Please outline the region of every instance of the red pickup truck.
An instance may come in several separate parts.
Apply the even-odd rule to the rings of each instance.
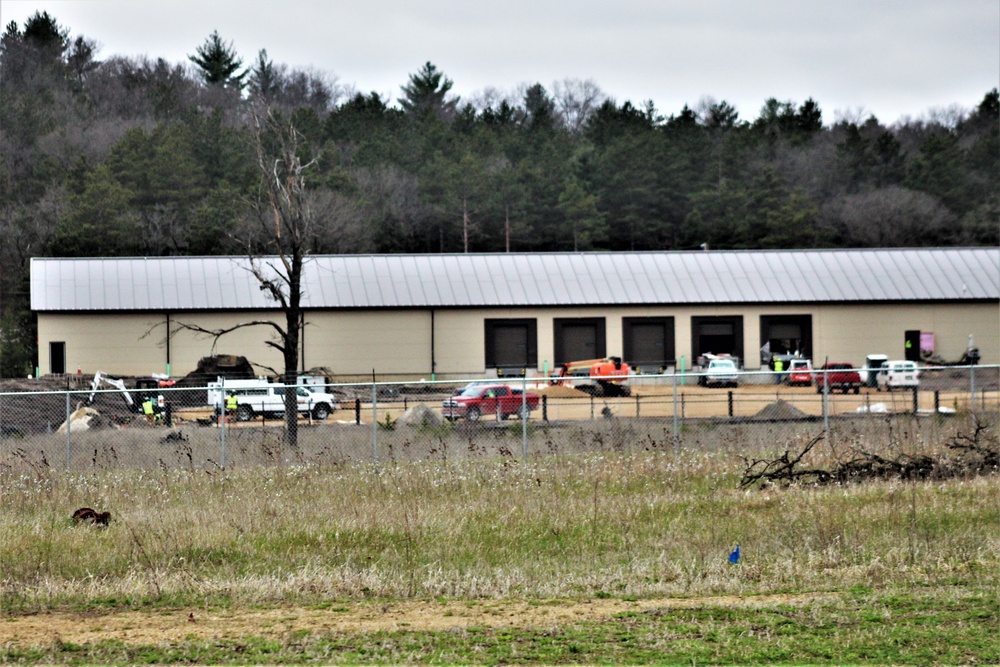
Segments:
[[[467,386],[461,393],[443,401],[442,414],[445,419],[454,420],[464,417],[467,421],[476,421],[483,417],[487,418],[495,416],[505,419],[514,414],[527,420],[530,412],[538,408],[539,402],[539,395],[531,393],[522,396],[522,390],[503,385],[484,385],[480,384]]]
[[[829,392],[839,389],[846,395],[851,389],[855,395],[859,393],[861,382],[860,374],[850,363],[838,362],[828,362],[814,372],[817,393],[824,393],[824,384],[828,385]]]

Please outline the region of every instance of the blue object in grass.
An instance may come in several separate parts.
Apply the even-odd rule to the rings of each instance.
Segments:
[[[740,546],[737,544],[735,549],[729,554],[728,559],[731,564],[737,564],[741,556]]]

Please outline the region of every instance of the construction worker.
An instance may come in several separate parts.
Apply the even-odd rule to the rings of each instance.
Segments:
[[[231,391],[226,397],[226,417],[236,417],[236,409],[238,402],[236,399],[236,392]]]
[[[775,357],[774,362],[774,370],[776,371],[775,380],[775,384],[780,384],[782,380],[783,362],[782,358]]]
[[[148,422],[153,423],[155,419],[154,405],[151,396],[145,396],[141,405],[144,416]]]

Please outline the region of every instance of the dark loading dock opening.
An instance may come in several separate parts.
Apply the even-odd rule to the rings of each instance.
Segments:
[[[708,353],[717,354],[728,354],[742,359],[743,343],[743,316],[719,316],[717,317],[692,317],[692,358],[696,359],[700,356]]]
[[[797,352],[803,357],[810,358],[812,354],[812,340],[811,315],[765,315],[760,317],[761,337],[761,349],[769,345],[770,354],[793,354]]]

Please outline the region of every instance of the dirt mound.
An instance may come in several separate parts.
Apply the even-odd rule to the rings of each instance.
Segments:
[[[417,404],[407,409],[398,419],[399,424],[414,426],[421,426],[436,425],[442,422],[441,416],[436,412],[424,404]]]
[[[103,415],[97,410],[87,407],[80,407],[71,413],[69,421],[61,424],[56,431],[59,433],[65,433],[68,427],[71,432],[77,432],[117,427],[112,417]]]
[[[750,420],[759,421],[780,421],[808,419],[810,416],[793,405],[780,399],[766,406],[753,416]]]
[[[204,387],[210,382],[215,382],[220,376],[227,379],[252,379],[257,376],[252,365],[245,357],[233,355],[216,355],[201,358],[195,370],[179,380],[174,386],[179,387]]]

